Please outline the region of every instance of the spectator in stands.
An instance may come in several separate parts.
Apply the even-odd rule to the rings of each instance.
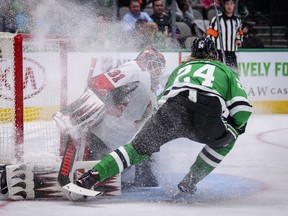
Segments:
[[[176,20],[179,21],[183,21],[185,18],[190,20],[191,22],[194,19],[193,12],[192,8],[189,3],[188,0],[176,0]],[[172,4],[173,0],[166,0],[165,9],[170,13],[172,13]]]
[[[190,27],[193,34],[195,33],[195,27],[194,29],[195,24],[193,22],[194,19],[193,10],[188,1],[189,0],[176,0],[176,21],[181,22],[185,22]],[[172,11],[172,1],[174,0],[166,0],[165,10],[166,9],[171,15]]]
[[[130,1],[131,0],[117,0],[117,4],[118,8],[123,7],[129,7]]]
[[[130,0],[117,0],[117,4],[118,8],[123,7],[129,7],[130,3]],[[146,6],[150,4],[152,0],[139,0],[140,5],[141,9],[142,10],[146,8]]]
[[[201,0],[201,2],[204,6],[206,9],[207,10],[212,9],[210,8],[214,8],[214,0]],[[220,5],[219,0],[216,0],[216,5],[219,9]]]
[[[246,21],[246,18],[249,14],[249,12],[245,4],[244,5],[242,1],[238,6],[238,14],[242,20],[242,24],[243,38],[242,48],[264,48],[264,44],[261,39],[256,36],[257,33],[252,24],[251,24]]]
[[[123,21],[125,31],[126,30],[134,30],[135,28],[135,24],[138,19],[144,19],[148,21],[146,22],[153,22],[152,18],[145,12],[141,12],[140,7],[140,5],[139,0],[130,0],[129,11],[127,14],[125,14],[122,21]]]
[[[153,15],[152,13],[151,17],[156,24],[158,25],[158,29],[164,36],[168,37],[172,37],[172,19],[170,14],[166,13],[164,6],[164,0],[154,0],[152,3],[153,11]],[[179,42],[181,36],[180,31],[176,26],[175,37]]]
[[[167,40],[166,35],[165,35],[161,32],[157,29],[159,29],[157,24],[154,22],[150,22],[148,23],[147,24],[147,29],[146,33],[147,43],[148,41],[147,45],[149,45],[156,49],[163,49],[167,48]]]
[[[5,2],[2,6],[1,9],[0,13],[1,12],[2,19],[1,20],[2,24],[1,29],[3,32],[7,32],[14,33],[16,32],[16,28],[15,17],[16,16],[15,9],[13,6],[13,3],[10,1]]]
[[[176,9],[176,13],[175,11],[176,17],[176,21],[184,20],[183,19],[183,14],[180,9],[178,5],[177,0],[175,3]],[[174,0],[165,0],[165,7],[164,7],[166,12],[170,15],[172,15],[172,1]]]
[[[214,0],[189,0],[189,2],[193,10],[194,9],[199,10],[203,16],[204,19],[208,19],[207,15],[208,11],[208,10],[213,9],[214,9]],[[216,5],[219,9],[220,5],[219,0],[216,0]]]
[[[188,0],[177,0],[177,3],[183,15],[183,18],[185,22],[190,22],[191,24],[194,19],[193,11],[192,8],[189,3]]]
[[[135,29],[133,30],[132,37],[132,48],[141,49],[149,47],[152,47],[156,49],[163,49],[167,48],[167,39],[164,35],[163,33],[158,30],[158,25],[154,22],[147,22],[147,20],[143,19],[138,19],[135,24]]]
[[[18,4],[16,8],[16,13],[15,20],[17,31],[17,32],[22,33],[29,33],[29,18],[30,20],[29,13],[29,4]]]
[[[103,50],[107,50],[111,49],[111,47],[115,48],[115,46],[111,44],[113,44],[114,40],[113,35],[111,38],[111,28],[113,28],[113,26],[108,22],[107,21],[107,16],[104,12],[100,11],[95,16],[95,27],[90,31],[91,35],[91,44],[87,43],[86,42],[85,45],[87,44],[89,47],[94,48],[101,51]]]
[[[243,23],[242,28],[242,30],[244,35],[243,39],[242,48],[265,48],[264,44],[260,38],[259,38],[255,35],[255,31],[251,25],[247,23]]]
[[[15,30],[14,26],[8,23],[7,24],[7,20],[5,16],[1,14],[0,15],[0,32],[9,32],[14,33],[15,31]]]
[[[207,12],[205,6],[202,2],[201,0],[189,0],[189,3],[193,10],[194,9],[200,11],[203,16],[204,19],[207,19]]]
[[[135,23],[135,28],[132,32],[132,48],[139,49],[141,49],[147,46],[147,41],[146,34],[148,26],[147,25],[147,20],[145,19],[138,19]]]

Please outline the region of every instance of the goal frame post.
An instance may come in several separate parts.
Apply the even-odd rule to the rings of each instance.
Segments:
[[[13,91],[13,105],[6,109],[11,109],[11,113],[6,115],[11,115],[13,119],[11,124],[14,135],[11,141],[14,143],[12,149],[13,153],[13,160],[10,155],[7,163],[22,163],[24,154],[25,130],[25,104],[24,81],[24,72],[25,50],[24,46],[30,46],[29,42],[37,44],[41,39],[41,42],[48,43],[57,44],[57,56],[59,55],[60,59],[59,66],[59,72],[61,87],[59,94],[60,100],[58,105],[59,109],[63,109],[67,104],[68,97],[67,96],[67,90],[68,56],[68,43],[66,39],[62,37],[52,35],[41,37],[37,35],[25,34],[17,34],[2,32],[0,37],[4,40],[9,40],[13,43],[12,47],[10,46],[13,51],[13,61],[11,56],[9,59],[14,62],[11,68],[11,74],[13,78]],[[60,132],[59,143],[59,149],[58,156],[60,157],[63,152],[64,146],[63,136]],[[0,163],[6,163],[4,158]],[[3,57],[1,55],[0,59]]]

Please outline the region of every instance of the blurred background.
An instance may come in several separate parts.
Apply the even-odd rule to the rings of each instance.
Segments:
[[[64,36],[69,38],[71,42],[70,49],[83,50],[106,50],[142,48],[139,44],[139,38],[135,39],[135,34],[130,32],[128,34],[122,27],[122,18],[129,10],[129,0],[40,0],[0,0],[0,31],[4,32],[40,34],[54,34]],[[258,47],[253,47],[254,42],[246,44],[243,48],[288,48],[288,17],[287,13],[288,3],[284,0],[237,0],[236,5],[235,14],[241,17],[244,33],[249,36],[256,38],[259,43]],[[192,37],[205,35],[205,31],[208,27],[212,17],[215,16],[215,9],[212,5],[204,11],[200,1],[185,0],[193,10],[193,17],[192,22],[187,31],[187,26],[180,25],[180,23],[188,24],[176,15],[172,16],[176,13],[170,5],[174,1],[182,11],[180,0],[163,0],[165,7],[165,12],[171,16],[176,21],[171,23],[176,26],[180,31],[180,38],[175,39],[175,34],[170,38],[169,42],[159,43],[159,33],[164,33],[161,31],[155,32],[159,49],[189,49]],[[141,11],[147,12],[149,16],[153,14],[153,9],[152,0],[141,0]],[[218,9],[221,13],[221,1],[217,1]],[[145,37],[152,37],[151,34]],[[145,45],[149,44],[149,40]]]

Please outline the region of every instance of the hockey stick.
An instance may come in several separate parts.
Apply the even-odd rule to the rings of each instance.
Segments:
[[[218,11],[216,3],[216,0],[214,0],[214,7],[216,14],[216,20],[219,31],[219,36],[220,46],[223,62],[225,65],[226,63],[225,55],[224,51],[224,48],[222,34],[222,28],[221,28],[219,19],[218,15]]]
[[[71,192],[85,196],[96,196],[101,194],[103,192],[91,190],[80,187],[70,181],[70,174],[72,170],[77,152],[81,146],[75,146],[76,142],[74,138],[73,139],[71,135],[67,135],[68,140],[63,157],[58,176],[58,182],[59,184],[62,188]]]
[[[74,193],[86,196],[96,196],[101,194],[102,192],[87,189],[80,187],[70,181],[70,174],[72,170],[73,165],[77,155],[77,152],[81,152],[79,151],[86,146],[82,147],[83,143],[81,137],[77,136],[78,131],[74,128],[70,129],[66,134],[66,145],[64,153],[58,176],[58,182],[60,186],[64,189]],[[95,68],[96,64],[96,58],[92,58],[92,59],[88,76],[85,90],[87,90]],[[77,145],[77,140],[80,140],[80,144]],[[81,134],[82,132],[86,134],[85,130],[81,130]],[[79,154],[78,157],[79,159]]]
[[[91,80],[92,79],[95,68],[96,68],[97,58],[95,58],[95,57],[91,59],[91,61],[89,71],[87,78],[85,90],[86,92],[89,88],[89,87]],[[77,160],[81,158],[83,159],[83,157],[85,153],[85,145],[83,143],[86,139],[84,138],[84,134],[83,137],[82,135],[80,140],[79,138],[82,147],[81,152],[78,152],[78,157],[76,158]],[[86,134],[85,132],[85,136],[86,138]]]
[[[89,73],[87,79],[86,86],[85,90],[87,90],[89,86],[90,81],[92,78],[94,70],[96,66],[97,60],[96,58],[92,58],[91,62],[90,67]]]

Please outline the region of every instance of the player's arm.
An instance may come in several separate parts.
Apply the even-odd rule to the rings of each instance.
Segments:
[[[247,95],[244,89],[238,79],[239,78],[231,78],[232,82],[231,84],[232,86],[230,94],[231,94],[231,98],[230,100],[226,102],[230,114],[229,115],[228,120],[230,123],[238,132],[240,134],[244,133],[246,128],[247,122],[250,117],[252,113],[252,107],[249,102],[247,98]]]
[[[67,106],[63,109],[59,110],[53,117],[57,125],[61,131],[66,132],[70,130],[76,130],[82,127],[99,124],[104,117],[106,100],[107,102],[108,93],[115,89],[118,86],[117,83],[126,76],[122,75],[120,70],[113,70],[115,71],[108,72],[95,77],[92,80],[89,84],[88,89],[76,100]]]

